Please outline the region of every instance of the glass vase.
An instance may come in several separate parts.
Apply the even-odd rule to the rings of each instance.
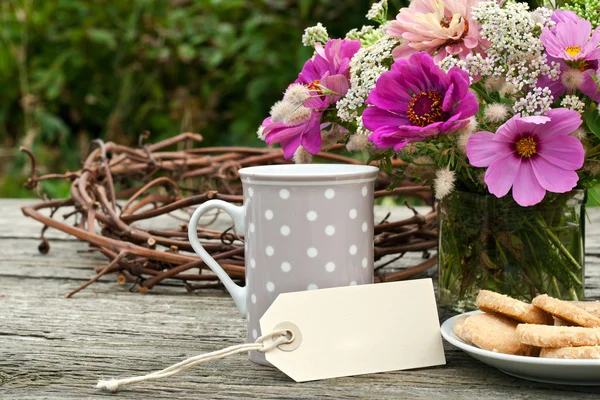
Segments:
[[[438,204],[439,299],[440,304],[460,312],[476,309],[475,300],[480,288],[504,294],[530,302],[536,295],[545,293],[553,297],[570,300],[582,300],[584,296],[585,201],[587,196],[585,190],[574,190],[563,194],[547,193],[543,201],[532,207],[520,207],[509,194],[500,199],[492,195],[481,195],[456,191]]]

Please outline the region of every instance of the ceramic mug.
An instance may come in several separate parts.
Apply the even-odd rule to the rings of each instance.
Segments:
[[[331,164],[249,166],[239,170],[244,192],[244,205],[238,206],[219,200],[209,200],[195,210],[189,224],[189,240],[196,253],[225,285],[240,312],[247,317],[248,342],[252,342],[261,335],[259,320],[280,293],[359,284],[373,283],[373,191],[378,169],[374,166]],[[234,283],[220,266],[203,248],[197,237],[197,224],[203,214],[212,209],[224,209],[233,219],[236,232],[245,234],[246,286],[242,287]],[[262,353],[250,352],[250,360],[269,366]]]

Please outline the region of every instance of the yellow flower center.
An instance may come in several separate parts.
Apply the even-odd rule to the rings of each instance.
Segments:
[[[464,21],[464,28],[462,33],[459,39],[455,40],[449,40],[445,43],[447,44],[451,44],[460,43],[467,35],[469,31],[469,25],[468,20],[464,19],[464,17],[460,16],[458,22]],[[450,28],[450,24],[452,20],[452,18],[447,16],[444,16],[439,22],[441,27],[446,28]]]
[[[423,127],[436,122],[444,120],[445,113],[443,111],[442,107],[443,99],[442,95],[435,91],[428,91],[422,92],[412,97],[407,109],[407,116],[412,125]]]
[[[314,80],[314,81],[306,85],[309,90],[318,92],[320,94],[322,93],[322,89],[320,84],[320,80]]]
[[[582,48],[577,46],[570,46],[565,49],[565,52],[569,54],[569,55],[573,57],[577,55],[581,52]]]
[[[533,155],[537,153],[536,148],[537,146],[535,141],[532,136],[528,136],[522,138],[517,141],[515,146],[517,154],[525,158],[529,158],[533,156]]]

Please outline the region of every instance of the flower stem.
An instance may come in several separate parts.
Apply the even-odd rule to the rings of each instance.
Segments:
[[[569,261],[577,270],[581,270],[583,268],[579,264],[573,257],[569,251],[565,248],[559,239],[547,226],[545,222],[539,215],[536,219],[538,223],[542,228],[556,247],[562,252]]]

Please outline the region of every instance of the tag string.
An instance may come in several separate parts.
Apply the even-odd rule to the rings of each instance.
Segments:
[[[99,380],[95,388],[116,392],[123,386],[135,383],[165,378],[178,374],[197,365],[207,362],[224,358],[228,356],[251,351],[267,352],[275,348],[280,345],[291,343],[294,339],[293,335],[288,337],[291,333],[287,330],[278,330],[257,338],[255,342],[231,346],[220,350],[205,354],[192,357],[159,371],[154,372],[146,375],[121,379]],[[267,339],[271,339],[271,341],[266,343]]]

